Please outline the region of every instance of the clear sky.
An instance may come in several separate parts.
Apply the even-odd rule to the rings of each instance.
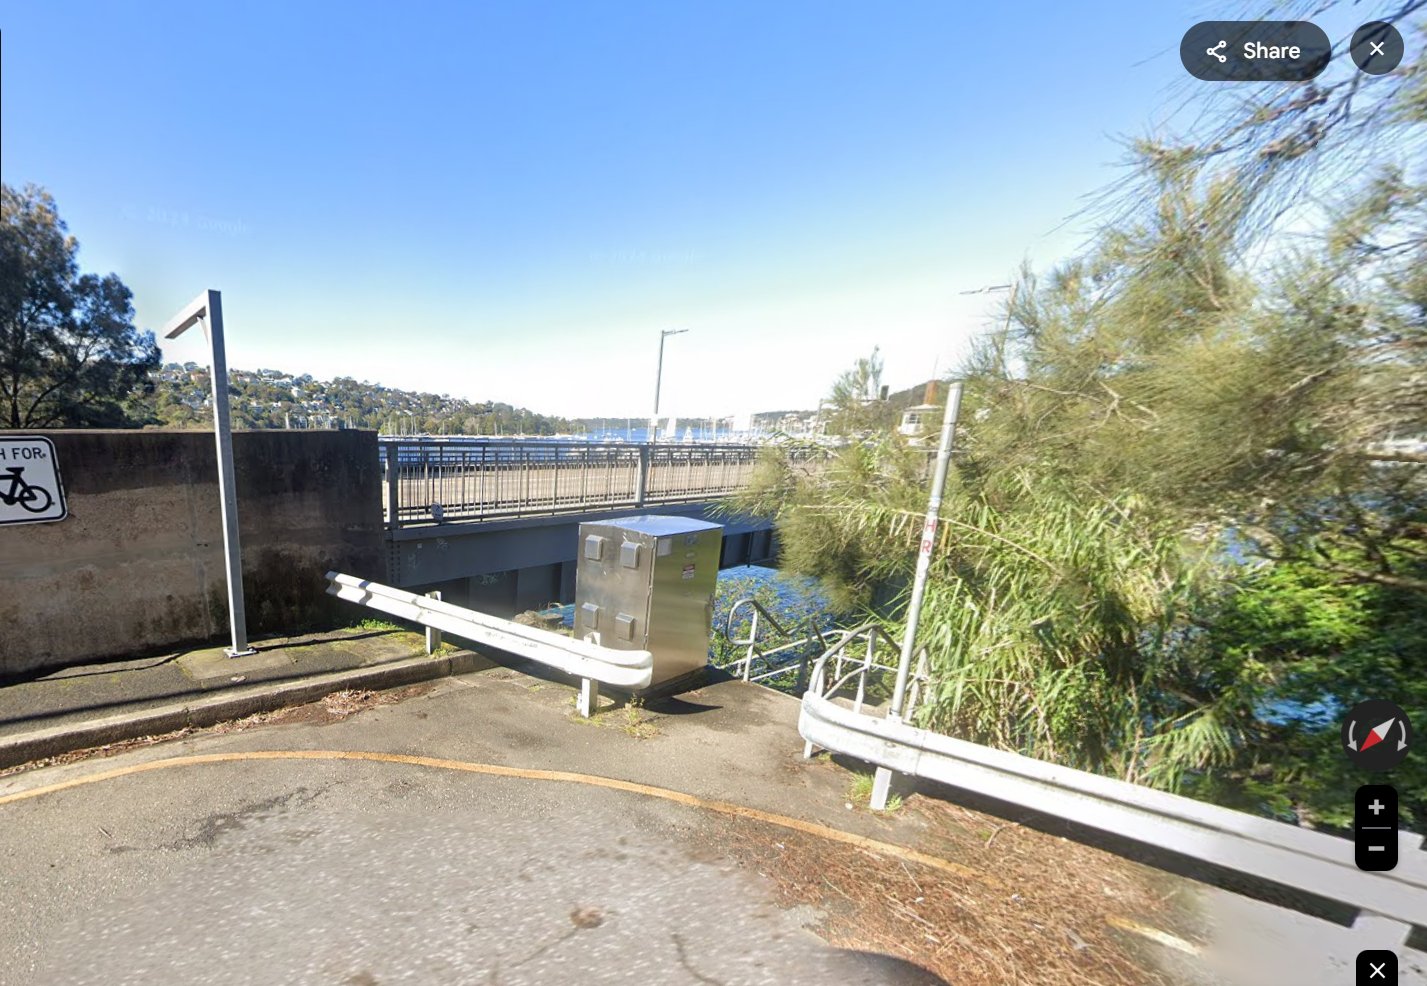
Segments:
[[[947,369],[996,300],[957,292],[1006,281],[1024,259],[1044,269],[1082,242],[1085,225],[1064,222],[1117,173],[1119,137],[1148,131],[1185,75],[1176,48],[1186,27],[1214,14],[1199,3],[701,2],[176,4],[146,1],[4,4],[0,171],[7,183],[47,186],[80,244],[84,269],[118,273],[134,292],[139,326],[156,329],[204,287],[223,291],[230,366],[337,375],[568,415],[648,415],[659,329],[689,329],[667,343],[663,410],[684,415],[814,406],[840,370],[880,343],[893,390]],[[206,361],[201,333],[164,345],[165,359]]]

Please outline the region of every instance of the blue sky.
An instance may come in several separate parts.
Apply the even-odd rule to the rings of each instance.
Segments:
[[[690,329],[668,343],[663,410],[698,415],[816,404],[838,371],[880,343],[893,388],[910,385],[952,362],[992,309],[990,301],[957,292],[1007,280],[1023,259],[1046,268],[1083,241],[1085,224],[1064,222],[1117,173],[1120,136],[1148,131],[1184,77],[1176,49],[1184,29],[1213,12],[1198,4],[1070,4],[1033,1],[995,11],[999,4],[744,3],[180,4],[126,2],[6,5],[2,16],[4,113],[0,165],[6,183],[46,185],[80,244],[85,269],[117,272],[134,291],[139,325],[155,329],[204,287],[223,290],[231,366],[337,375],[568,414],[648,415],[659,329]],[[165,344],[165,358],[204,361],[202,337]]]

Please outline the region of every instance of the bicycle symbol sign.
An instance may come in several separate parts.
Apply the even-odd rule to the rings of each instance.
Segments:
[[[0,525],[59,521],[66,519],[67,511],[54,445],[50,439],[41,437],[0,436]]]

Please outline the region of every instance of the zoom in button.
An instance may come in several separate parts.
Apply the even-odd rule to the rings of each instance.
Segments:
[[[1331,43],[1322,29],[1308,21],[1205,21],[1192,26],[1181,40],[1180,57],[1187,71],[1202,81],[1305,81],[1321,73],[1332,57]]]

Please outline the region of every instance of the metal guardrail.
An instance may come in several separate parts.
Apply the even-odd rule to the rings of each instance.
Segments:
[[[1422,853],[1422,835],[1400,832],[1399,865],[1387,873],[1358,870],[1349,840],[1098,775],[955,739],[896,719],[865,714],[860,710],[868,671],[889,669],[870,657],[843,667],[831,650],[815,663],[809,687],[803,696],[798,726],[809,756],[815,746],[844,753],[898,773],[925,778],[982,793],[993,798],[1358,908],[1361,913],[1353,928],[1392,948],[1404,942],[1413,925],[1427,926],[1427,853]],[[837,696],[857,677],[857,702],[849,709]],[[917,687],[926,684],[924,653],[912,681]]]
[[[479,521],[578,512],[599,507],[616,508],[696,501],[731,494],[749,485],[761,446],[740,444],[698,444],[602,443],[575,441],[384,439],[378,445],[384,476],[384,512],[388,528],[449,521]],[[804,449],[794,454],[806,459],[815,453]]]
[[[642,689],[650,686],[653,666],[652,655],[648,650],[615,650],[536,627],[527,626],[431,598],[340,573],[327,572],[328,594],[519,656],[562,670],[581,679],[581,713],[587,716],[594,711],[598,693],[597,682],[628,690]]]

